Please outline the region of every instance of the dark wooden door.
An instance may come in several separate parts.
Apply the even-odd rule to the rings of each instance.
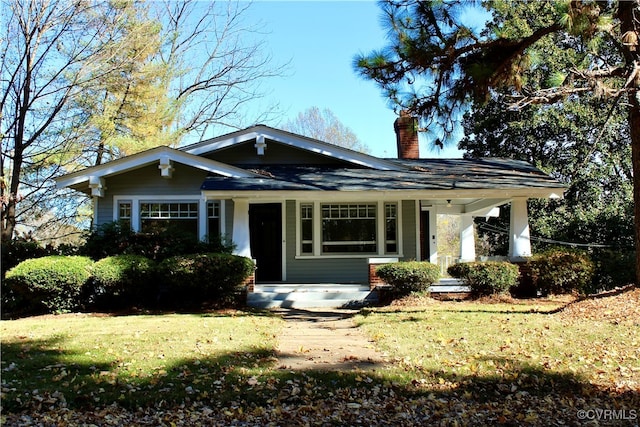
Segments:
[[[264,204],[250,204],[249,209],[250,237],[251,253],[257,264],[256,277],[256,282],[275,281],[282,281],[282,205],[278,203],[266,203]]]
[[[429,261],[430,257],[430,240],[431,240],[429,223],[430,215],[430,211],[421,211],[420,214],[420,257],[422,261]]]

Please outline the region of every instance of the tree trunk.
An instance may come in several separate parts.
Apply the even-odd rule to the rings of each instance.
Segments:
[[[633,190],[634,208],[635,252],[636,267],[635,272],[635,283],[636,287],[640,287],[640,75],[636,74],[634,85],[634,90],[629,92],[628,99],[630,104],[629,111],[629,121],[632,152]]]
[[[634,204],[635,254],[636,264],[635,285],[640,288],[640,68],[640,45],[631,43],[623,43],[626,63],[630,67],[631,79],[628,83],[630,91],[628,92],[629,110],[629,122],[632,151],[633,191]],[[624,35],[635,32],[636,38],[640,31],[635,18],[640,10],[640,0],[633,1],[618,1],[618,18],[620,22],[620,33]]]

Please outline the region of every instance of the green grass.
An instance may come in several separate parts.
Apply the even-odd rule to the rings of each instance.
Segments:
[[[2,367],[3,407],[10,410],[28,406],[39,401],[54,403],[65,401],[68,406],[88,406],[117,402],[128,407],[165,401],[174,402],[201,398],[217,392],[223,394],[234,388],[227,385],[239,376],[254,376],[274,364],[273,350],[282,320],[276,317],[238,312],[226,315],[179,314],[106,317],[95,317],[80,315],[48,316],[1,322],[2,340]]]
[[[47,411],[64,406],[81,411],[116,403],[123,408],[153,407],[166,409],[210,407],[228,422],[235,420],[275,420],[277,424],[295,411],[299,416],[339,423],[350,423],[359,420],[358,410],[369,410],[376,416],[389,418],[388,424],[403,425],[403,411],[414,420],[471,425],[548,425],[549,419],[575,426],[577,409],[636,409],[640,407],[640,324],[636,318],[622,324],[597,316],[567,316],[553,311],[564,303],[541,304],[536,302],[488,304],[476,302],[431,302],[418,307],[368,309],[355,316],[355,323],[387,353],[392,363],[369,372],[296,372],[280,369],[274,355],[283,319],[261,312],[230,312],[226,314],[179,314],[99,317],[83,315],[47,316],[0,322],[2,337],[2,405],[4,413]]]
[[[637,322],[630,326],[595,320],[564,317],[553,312],[562,304],[539,306],[532,304],[485,304],[469,302],[442,302],[423,308],[385,309],[364,312],[356,318],[358,325],[385,351],[396,360],[395,374],[427,390],[452,390],[470,385],[469,392],[477,393],[478,398],[487,390],[487,383],[493,388],[525,391],[538,395],[565,390],[578,393],[592,389],[603,391],[613,389],[637,392],[640,382],[640,329]]]

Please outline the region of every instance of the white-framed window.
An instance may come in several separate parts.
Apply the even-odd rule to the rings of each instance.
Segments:
[[[377,255],[401,255],[400,212],[399,202],[354,202],[340,203],[300,202],[297,206],[297,256],[304,257],[353,257]]]
[[[313,204],[307,203],[300,205],[300,254],[313,254],[313,230],[314,226],[313,221],[313,212],[314,208]]]
[[[220,201],[214,200],[216,201],[207,201],[207,232],[209,236],[216,236],[220,235],[221,231],[221,210]]]
[[[132,224],[131,225],[132,209],[132,202],[128,200],[126,201],[118,201],[118,213],[117,220],[125,227],[131,228]]]
[[[322,254],[357,253],[373,254],[377,252],[376,223],[376,212],[377,208],[375,203],[356,203],[352,204],[321,204],[321,222]]]
[[[385,215],[385,254],[398,254],[398,205],[395,203],[385,203],[384,207]]]
[[[140,211],[140,230],[142,233],[170,229],[192,234],[197,237],[198,231],[198,202],[145,202],[140,203],[139,207]]]

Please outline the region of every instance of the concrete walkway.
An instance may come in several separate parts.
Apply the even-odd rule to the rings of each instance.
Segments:
[[[385,356],[376,350],[374,344],[360,331],[356,327],[352,319],[358,310],[318,308],[320,309],[278,309],[273,311],[282,315],[286,322],[285,326],[279,338],[279,343],[277,351],[279,369],[298,370],[322,370],[329,371],[344,370],[373,370],[382,369],[386,363]]]

